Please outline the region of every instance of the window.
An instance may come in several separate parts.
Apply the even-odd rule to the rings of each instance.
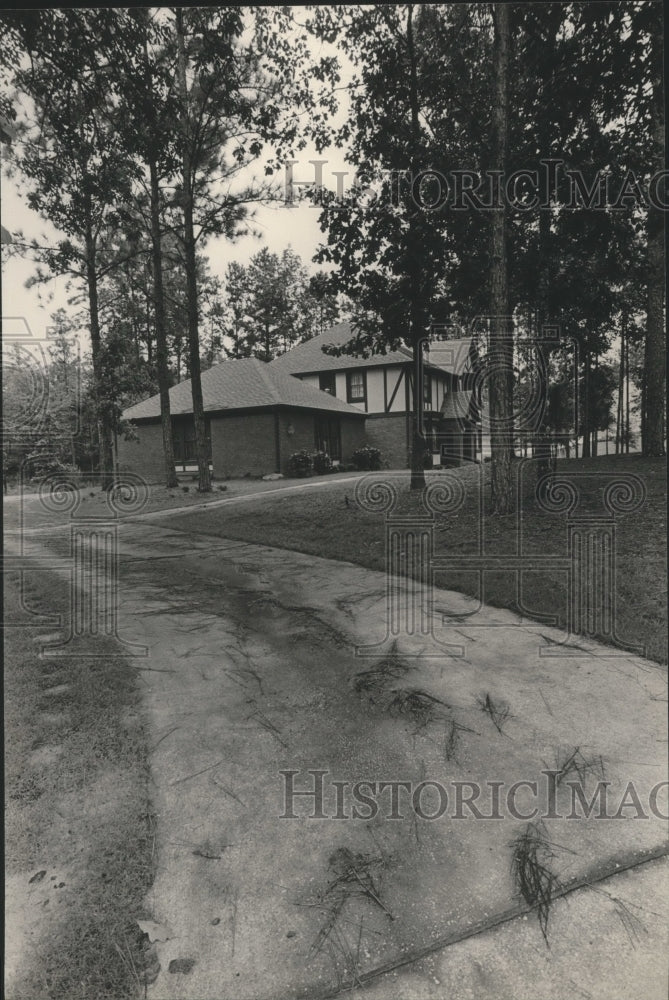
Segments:
[[[332,396],[336,396],[336,377],[334,372],[325,372],[319,374],[319,386],[320,390],[327,392]]]
[[[355,371],[347,373],[347,400],[349,403],[366,402],[366,373],[363,371]]]
[[[173,437],[175,461],[180,465],[195,464],[197,460],[195,425],[193,416],[187,416],[173,418]],[[209,461],[211,461],[211,448],[210,425],[209,419],[205,417],[205,428]]]

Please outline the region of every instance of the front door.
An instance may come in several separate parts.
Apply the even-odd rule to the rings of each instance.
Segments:
[[[315,446],[318,451],[322,451],[329,455],[332,461],[341,461],[341,435],[340,422],[339,418],[331,417],[317,417],[315,423]]]

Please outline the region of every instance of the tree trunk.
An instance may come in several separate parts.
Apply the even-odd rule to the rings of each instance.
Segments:
[[[101,487],[105,489],[112,485],[113,479],[112,429],[112,422],[110,408],[111,403],[105,397],[101,357],[101,339],[99,315],[98,282],[96,268],[96,247],[90,215],[87,211],[85,240],[86,248],[86,267],[89,310],[91,349],[95,391],[95,401],[99,435],[99,466],[101,477]]]
[[[492,211],[492,249],[490,350],[492,367],[489,383],[489,394],[491,441],[491,490],[492,512],[500,515],[512,513],[514,507],[512,470],[513,436],[512,386],[510,378],[513,368],[513,347],[505,327],[509,310],[508,295],[508,274],[506,236],[506,206],[503,198],[502,204]],[[503,178],[506,173],[508,117],[509,7],[505,4],[496,2],[493,9],[494,33],[494,55],[495,103],[493,111],[493,167]]]
[[[423,411],[423,354],[422,349],[427,321],[424,310],[424,298],[422,285],[420,239],[417,229],[418,208],[413,201],[413,180],[417,173],[418,162],[416,158],[420,134],[417,69],[413,33],[413,5],[409,5],[407,19],[407,44],[410,63],[410,86],[409,93],[411,113],[412,133],[411,182],[409,194],[409,222],[410,314],[411,338],[413,354],[413,406],[411,452],[411,469],[410,490],[424,490],[426,485],[424,465],[426,442],[422,433]]]
[[[151,229],[154,289],[154,307],[156,342],[156,357],[159,388],[166,486],[172,488],[178,486],[175,464],[173,434],[171,419],[169,390],[170,386],[167,338],[165,323],[162,257],[160,222],[160,203],[157,165],[154,156],[149,155]]]
[[[544,342],[542,335],[545,325],[550,321],[551,291],[551,224],[552,210],[543,206],[539,209],[538,232],[539,274],[536,317],[537,355],[540,365],[537,375],[543,408],[536,436],[537,480],[554,473],[558,433],[557,420],[551,434],[551,423],[549,383],[549,373],[551,353],[555,346]],[[550,7],[546,20],[546,35],[543,43],[546,65],[551,68],[549,74],[542,80],[539,104],[548,107],[553,99],[555,92],[555,49],[564,14],[558,7]],[[554,139],[548,118],[544,115],[539,118],[539,148],[542,160],[550,160],[553,156],[552,146]],[[544,198],[547,205],[552,203],[554,194],[547,176]]]
[[[625,361],[626,319],[626,313],[624,308],[621,313],[620,357],[618,380],[618,393],[617,404],[615,453],[617,455],[622,453],[623,436],[623,405]]]
[[[630,381],[629,358],[629,338],[627,336],[625,346],[625,453],[629,455],[630,445]]]
[[[665,346],[663,312],[665,294],[664,215],[660,209],[649,206],[647,221],[648,284],[645,359],[646,410],[647,414],[646,429],[645,454],[652,457],[665,455]],[[664,170],[664,123],[662,73],[662,61],[663,41],[660,28],[655,28],[651,37],[650,56],[653,61],[653,146],[649,157],[651,174]]]
[[[166,487],[171,488],[178,486],[174,454],[173,432],[170,413],[168,351],[166,326],[160,217],[160,194],[156,151],[158,139],[158,131],[153,100],[153,81],[149,57],[147,31],[144,33],[144,56],[147,100],[151,119],[147,156],[150,178],[150,208],[154,301],[154,311],[156,335],[156,355],[160,402]]]
[[[542,209],[539,216],[539,243],[540,273],[538,295],[536,342],[536,350],[538,361],[536,376],[542,382],[540,389],[543,411],[539,425],[536,429],[536,434],[532,453],[537,459],[537,481],[554,471],[551,446],[549,402],[549,377],[550,349],[543,341],[542,335],[543,329],[549,318],[548,314],[550,294],[550,265],[549,250],[551,231],[551,219],[549,211]]]
[[[427,446],[425,437],[422,431],[423,409],[423,389],[424,379],[422,349],[422,341],[414,341],[413,350],[413,398],[411,468],[410,490],[422,490],[426,487],[424,460]]]
[[[147,357],[147,362],[149,366],[153,366],[153,343],[151,331],[151,301],[149,291],[149,267],[145,265],[144,284],[144,293],[146,308],[146,335]]]
[[[647,415],[647,403],[646,398],[647,396],[645,370],[644,370],[641,387],[641,436],[642,452],[646,454],[646,445],[648,432]]]
[[[590,357],[586,350],[584,360],[583,395],[582,414],[582,429],[583,439],[582,458],[589,458],[591,453],[590,444],[591,435],[590,420]]]
[[[178,81],[182,111],[183,147],[182,154],[184,233],[184,253],[186,276],[187,322],[189,341],[189,358],[198,468],[198,491],[203,492],[211,491],[211,486],[202,390],[199,346],[197,280],[197,269],[193,214],[193,166],[191,160],[188,97],[186,74],[186,58],[182,8],[175,9],[178,55]]]
[[[135,285],[131,273],[131,268],[128,261],[124,269],[128,286],[128,290],[130,298],[131,312],[131,317],[133,336],[133,344],[136,364],[138,371],[141,365],[141,355],[139,339],[139,329],[137,311],[137,306],[135,292]]]

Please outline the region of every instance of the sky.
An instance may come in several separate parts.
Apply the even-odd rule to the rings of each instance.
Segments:
[[[282,204],[258,207],[252,226],[260,232],[259,239],[249,235],[233,243],[222,238],[209,240],[207,247],[212,273],[222,277],[230,261],[245,263],[264,246],[277,253],[290,246],[308,265],[323,237],[318,224],[319,210],[315,205],[305,203],[291,206]],[[35,265],[30,259],[21,257],[8,258],[3,247],[2,262],[2,309],[3,327],[6,332],[18,317],[26,320],[36,336],[41,339],[54,311],[61,307],[68,309],[67,277],[55,275],[47,284],[27,289],[24,283],[35,273]],[[0,222],[11,233],[21,230],[27,242],[34,238],[48,245],[56,241],[60,235],[51,225],[30,209],[14,180],[2,176]],[[313,178],[314,167],[308,161],[313,158],[329,160],[324,169],[324,183],[328,183],[328,169],[345,170],[347,166],[340,151],[331,150],[318,156],[307,151],[298,154],[298,162],[293,166],[294,180]],[[320,265],[312,264],[312,270],[319,269]]]
[[[252,225],[260,234],[260,238],[246,237],[233,243],[221,238],[210,240],[206,246],[212,272],[222,278],[229,263],[235,261],[244,264],[263,247],[279,254],[289,246],[299,255],[310,270],[318,270],[322,266],[310,263],[323,236],[318,225],[319,208],[306,202],[300,205],[275,204],[258,207]],[[51,314],[60,307],[72,313],[77,310],[68,305],[67,276],[53,277],[47,284],[27,289],[24,284],[35,272],[35,265],[28,258],[8,257],[3,246],[2,253],[2,304],[3,338],[17,334],[28,326],[39,341],[45,337]],[[30,209],[17,181],[6,174],[6,147],[2,146],[3,169],[0,184],[0,222],[11,233],[22,232],[26,242],[35,238],[42,244],[50,245],[63,237],[46,220]],[[313,147],[308,147],[296,154],[293,175],[295,181],[314,179],[314,168],[308,160],[318,159],[327,161],[323,168],[323,181],[326,186],[335,188],[336,182],[330,171],[350,170],[342,150],[329,149],[318,155]],[[345,84],[354,71],[344,54],[337,50],[340,63],[341,84]],[[344,92],[340,92],[340,107],[333,124],[338,124],[345,119],[347,108]],[[313,41],[313,50],[316,55],[331,47]]]

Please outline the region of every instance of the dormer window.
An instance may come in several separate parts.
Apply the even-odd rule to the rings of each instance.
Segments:
[[[319,374],[319,389],[333,396],[336,396],[336,376],[334,372],[323,372]]]

